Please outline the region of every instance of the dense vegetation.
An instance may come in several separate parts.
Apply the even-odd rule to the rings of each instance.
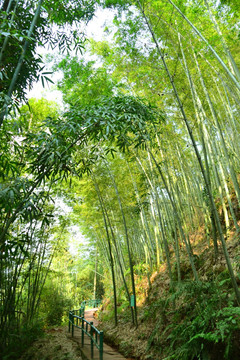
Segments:
[[[143,358],[202,359],[239,358],[240,304],[240,248],[239,244],[240,216],[240,190],[239,101],[240,89],[238,1],[181,0],[139,1],[47,1],[1,0],[0,53],[0,155],[0,258],[0,350],[5,360],[18,358],[22,344],[27,345],[47,326],[61,324],[66,316],[66,310],[79,305],[84,298],[104,296],[105,302],[102,320],[106,325],[108,321],[115,326],[134,326],[135,336],[148,340],[141,354],[132,353]],[[41,79],[43,84],[51,80],[42,58],[38,54],[38,46],[58,47],[60,54],[55,60],[53,71],[60,70],[63,75],[57,86],[63,93],[64,110],[53,101],[31,99],[25,105],[27,87],[31,87],[34,81]],[[97,6],[114,9],[114,23],[105,28],[109,41],[86,40],[82,28],[92,19]],[[144,330],[142,326],[151,320],[151,327]],[[130,307],[131,294],[135,305]]]

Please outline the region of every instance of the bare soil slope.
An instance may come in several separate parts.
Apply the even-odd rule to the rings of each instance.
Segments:
[[[82,360],[80,351],[78,343],[73,340],[70,335],[67,331],[67,326],[63,327],[59,327],[50,329],[46,331],[44,337],[34,342],[32,346],[27,350],[20,360]]]

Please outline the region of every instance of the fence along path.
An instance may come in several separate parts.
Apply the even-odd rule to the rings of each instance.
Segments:
[[[91,344],[91,340],[89,336],[84,336],[84,344],[82,347],[82,331],[79,327],[74,327],[74,338],[80,345],[83,359],[88,360],[101,360],[101,355],[99,351],[98,351],[95,346],[94,351],[92,355]],[[108,345],[103,342],[103,350],[102,359],[105,360],[133,360],[129,358],[128,359],[123,356],[119,353],[115,349]],[[94,313],[99,309],[97,308],[93,308],[91,309],[85,310],[84,314],[84,318],[88,323],[92,323],[95,328],[97,329],[98,325],[98,320],[94,317]]]

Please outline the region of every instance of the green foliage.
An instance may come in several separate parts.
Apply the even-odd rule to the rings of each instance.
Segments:
[[[57,119],[60,114],[59,106],[56,102],[47,100],[43,98],[42,99],[38,99],[30,98],[27,105],[23,105],[20,109],[20,114],[18,122],[18,127],[22,133],[30,131],[32,132],[37,131],[42,124],[42,121],[48,118]]]
[[[118,7],[122,10],[124,10],[128,9],[128,8],[132,3],[132,1],[122,0],[117,0],[119,1],[113,0],[104,0],[103,3],[105,7],[113,8]]]
[[[60,0],[58,1],[50,0],[45,3],[45,8],[47,11],[50,21],[54,23],[62,26],[67,23],[71,25],[75,22],[79,21],[81,19],[87,22],[90,21],[93,16],[95,8],[96,1],[87,1],[79,0],[72,2],[67,1],[69,0],[63,0],[65,1]]]
[[[11,100],[13,91],[15,92],[16,106],[21,100],[25,100],[27,87],[31,88],[34,82],[41,79],[43,86],[47,83],[52,81],[48,76],[49,72],[45,70],[41,55],[37,54],[37,46],[48,46],[53,48],[58,47],[61,53],[68,52],[73,49],[81,52],[84,46],[85,36],[72,28],[77,22],[82,20],[88,22],[93,16],[95,8],[95,2],[91,1],[86,2],[80,0],[70,3],[67,1],[45,1],[43,6],[41,6],[42,1],[30,1],[20,0],[17,2],[12,2],[4,1],[1,7],[1,11],[0,15],[1,25],[0,33],[1,37],[0,68],[0,81],[1,79],[0,91],[1,125],[3,120],[5,109],[14,103]],[[39,11],[36,9],[40,6]]]
[[[119,89],[123,88],[123,83],[115,81],[106,68],[97,66],[97,64],[93,61],[87,62],[83,60],[80,60],[76,57],[67,56],[53,68],[62,70],[64,75],[63,79],[58,84],[58,88],[63,92],[63,100],[73,107],[78,106],[82,107],[92,105],[92,104],[101,102],[101,98],[103,97],[107,98],[119,92]]]
[[[29,348],[34,341],[44,336],[44,326],[43,322],[39,320],[35,320],[30,324],[25,324],[21,327],[20,331],[16,327],[11,329],[11,333],[9,337],[9,342],[7,347],[2,355],[2,360],[18,360],[21,356],[24,351]]]
[[[61,270],[59,269],[54,270],[54,266],[53,265],[51,270],[50,270],[43,289],[41,295],[41,300],[39,308],[39,315],[43,320],[45,326],[58,326],[66,324],[68,316],[68,312],[74,305],[74,301],[72,291],[73,286],[71,283],[71,279],[66,273],[67,267],[66,269],[62,266]],[[70,260],[69,255],[59,247],[58,255],[54,258],[54,263],[59,265],[60,259],[63,261],[64,265],[67,265]]]
[[[46,302],[44,315],[46,316],[46,320],[45,321],[46,325],[50,326],[59,326],[67,323],[67,315],[68,311],[72,308],[73,302],[71,298],[67,298],[63,295],[65,294],[59,293],[53,290],[48,292],[49,293],[47,297],[42,297],[42,302]]]
[[[164,121],[164,114],[142,99],[131,96],[124,96],[120,95],[109,98],[103,97],[99,103],[86,107],[72,108],[66,115],[69,121],[73,119],[77,120],[77,124],[85,127],[89,134],[89,139],[95,141],[99,141],[103,139],[111,143],[116,142],[117,147],[124,152],[127,147],[132,144],[137,147],[144,143],[147,140],[151,140],[150,133],[162,130],[155,127]]]
[[[158,310],[158,315],[159,319],[153,332],[149,340],[149,347],[154,343],[169,349],[167,359],[177,359],[185,360],[196,359],[213,359],[215,350],[222,354],[220,358],[229,359],[234,352],[233,341],[235,334],[239,331],[240,321],[240,308],[235,306],[233,294],[229,290],[229,277],[228,282],[217,280],[210,282],[192,282],[182,283],[168,299],[157,302],[154,312],[156,315],[156,307]],[[147,318],[152,316],[152,314],[146,314]],[[161,329],[165,329],[160,336]]]
[[[235,16],[237,16],[240,12],[240,5],[238,0],[221,0],[219,6],[219,7],[223,5],[228,5],[232,11],[232,15]]]

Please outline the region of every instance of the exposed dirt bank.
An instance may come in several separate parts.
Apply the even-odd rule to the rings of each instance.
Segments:
[[[32,346],[24,353],[20,360],[82,360],[81,354],[79,346],[71,337],[67,331],[67,326],[63,327],[59,327],[48,329],[45,333],[44,337],[34,342]]]

